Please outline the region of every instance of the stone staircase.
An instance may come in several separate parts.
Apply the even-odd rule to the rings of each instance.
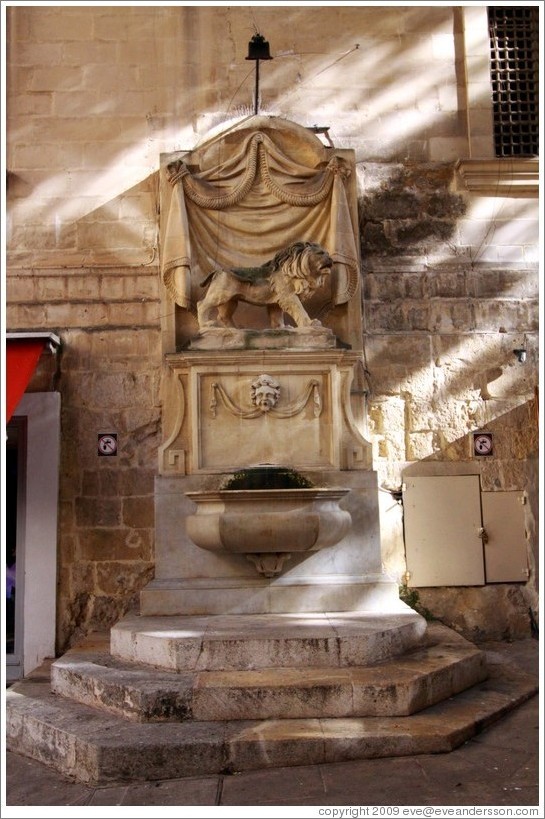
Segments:
[[[85,782],[139,781],[377,757],[449,752],[536,692],[535,679],[509,666],[486,663],[486,653],[441,624],[427,624],[415,613],[384,615],[351,613],[158,617],[127,616],[106,635],[91,637],[44,669],[8,689],[6,700],[7,747]]]

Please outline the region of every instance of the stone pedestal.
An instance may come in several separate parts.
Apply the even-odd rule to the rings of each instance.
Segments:
[[[168,433],[160,452],[160,474],[156,480],[156,577],[141,593],[141,615],[200,615],[230,613],[256,614],[336,611],[381,612],[388,613],[406,611],[406,606],[399,601],[397,584],[382,573],[376,472],[370,469],[370,446],[357,427],[352,403],[362,399],[351,394],[358,353],[337,349],[266,349],[271,337],[266,331],[252,336],[260,350],[194,350],[167,356],[165,427]],[[270,578],[260,575],[245,554],[206,550],[196,545],[188,535],[186,521],[197,509],[188,493],[218,490],[234,471],[263,464],[293,467],[320,488],[349,490],[338,504],[351,515],[351,528],[339,542],[315,552],[294,552],[283,563],[281,572]],[[254,386],[266,374],[266,384],[277,385],[271,405],[260,406]]]
[[[188,349],[193,350],[271,350],[275,349],[306,350],[331,349],[336,347],[336,338],[331,329],[324,327],[298,328],[287,326],[282,328],[268,330],[266,334],[259,330],[245,329],[211,328],[201,333],[189,342]]]

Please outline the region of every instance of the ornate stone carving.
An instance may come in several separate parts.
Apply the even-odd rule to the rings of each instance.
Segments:
[[[201,297],[200,284],[215,268],[230,269],[265,263],[272,255],[293,242],[309,239],[327,247],[335,263],[332,276],[312,307],[314,315],[323,315],[335,306],[349,302],[358,289],[359,271],[356,214],[350,212],[354,186],[353,161],[342,152],[327,148],[304,127],[277,117],[253,117],[227,129],[226,133],[177,158],[170,156],[164,168],[164,203],[162,209],[162,278],[167,291],[176,304],[192,313]]]
[[[276,254],[273,259],[256,268],[217,269],[208,275],[201,286],[208,287],[206,294],[197,304],[197,313],[200,331],[220,326],[234,327],[233,314],[239,301],[267,307],[271,328],[284,327],[284,311],[292,318],[297,327],[322,326],[318,319],[311,319],[302,303],[310,298],[314,292],[322,286],[331,273],[333,261],[328,252],[317,243],[305,242],[296,242]]]
[[[278,576],[282,571],[285,562],[291,558],[291,553],[278,553],[264,554],[255,553],[251,554],[247,554],[246,558],[253,563],[257,571],[265,577],[269,578]]]
[[[284,564],[292,555],[318,551],[338,543],[349,533],[352,523],[351,513],[339,506],[339,502],[351,491],[347,488],[324,488],[315,488],[201,491],[184,493],[196,504],[196,512],[186,518],[187,535],[199,547],[208,551],[245,555],[254,565],[259,573],[271,578],[280,573]]]
[[[168,402],[169,407],[174,409],[174,421],[170,434],[158,450],[159,465],[159,471],[165,474],[169,473],[186,474],[186,454],[185,450],[175,445],[185,420],[185,393],[182,381],[179,375],[169,378],[169,384],[172,396]],[[167,389],[166,382],[163,388]]]
[[[244,419],[256,418],[266,413],[282,418],[290,418],[300,413],[312,397],[314,408],[314,417],[317,418],[321,415],[322,405],[319,388],[319,381],[313,379],[309,381],[305,390],[299,398],[287,406],[280,408],[276,406],[280,391],[280,385],[270,376],[265,374],[258,377],[251,385],[251,393],[254,409],[245,410],[237,405],[218,382],[213,382],[211,386],[210,409],[212,416],[216,417],[218,397],[223,405],[231,414]]]
[[[277,404],[280,393],[280,386],[277,380],[266,374],[262,374],[251,384],[251,395],[252,403],[263,412],[269,412]]]

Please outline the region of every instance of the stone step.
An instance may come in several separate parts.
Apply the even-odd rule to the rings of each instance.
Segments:
[[[484,653],[467,641],[440,625],[430,627],[425,647],[411,651],[399,658],[372,667],[346,667],[276,668],[249,670],[174,673],[134,664],[129,665],[107,655],[72,651],[53,663],[51,670],[52,691],[63,696],[134,721],[210,721],[283,718],[328,718],[408,715],[424,709],[486,679],[487,672]]]
[[[82,782],[96,783],[162,780],[190,776],[381,757],[449,752],[537,692],[537,679],[493,658],[488,662],[489,679],[413,716],[199,722],[135,723],[54,695],[50,689],[49,668],[16,684],[6,691],[6,741],[8,749],[41,762]]]
[[[375,664],[402,654],[418,645],[426,632],[426,620],[407,607],[405,611],[379,614],[348,612],[288,614],[189,616],[151,616],[127,615],[111,629],[110,650],[113,657],[178,672],[193,671],[248,670],[277,667],[293,668],[362,666]]]

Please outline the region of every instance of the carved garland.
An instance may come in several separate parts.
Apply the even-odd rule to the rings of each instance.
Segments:
[[[243,419],[252,419],[266,414],[275,416],[279,418],[290,418],[302,412],[312,396],[314,407],[313,414],[316,419],[320,416],[322,409],[319,387],[319,381],[312,379],[308,384],[302,396],[291,404],[281,410],[275,406],[269,409],[258,407],[251,410],[245,410],[235,404],[221,385],[216,382],[212,383],[209,407],[212,417],[216,417],[218,397],[223,405],[231,414]]]
[[[250,148],[247,167],[240,185],[227,193],[222,195],[217,193],[217,189],[208,183],[193,176],[183,161],[177,160],[167,166],[168,179],[173,187],[181,180],[186,196],[200,208],[218,210],[232,207],[244,198],[251,189],[256,175],[259,144],[262,142],[262,134],[256,134],[252,141]]]
[[[241,201],[250,191],[259,168],[266,186],[275,197],[284,203],[299,207],[306,207],[318,204],[330,193],[335,176],[339,175],[344,178],[350,174],[350,170],[336,157],[332,157],[324,171],[318,172],[304,193],[295,193],[280,186],[272,179],[265,150],[263,134],[257,133],[251,139],[247,166],[241,184],[224,194],[219,194],[217,188],[193,175],[182,160],[178,160],[168,165],[167,169],[168,179],[172,186],[181,180],[186,196],[200,208],[215,210],[229,208]]]

